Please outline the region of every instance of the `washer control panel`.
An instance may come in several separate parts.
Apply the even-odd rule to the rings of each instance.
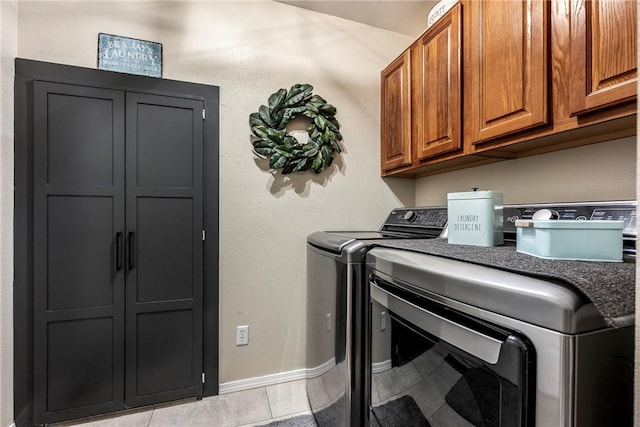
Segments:
[[[415,208],[397,208],[392,211],[387,218],[383,226],[401,226],[410,228],[414,227],[435,228],[444,228],[447,222],[447,207],[417,207]]]
[[[533,216],[538,212],[537,218],[542,218],[552,220],[621,220],[625,222],[625,227],[623,231],[625,237],[634,239],[637,234],[636,223],[636,201],[616,201],[612,202],[597,202],[519,205],[503,205],[503,229],[507,240],[510,236],[514,241],[516,232],[515,221],[519,219],[537,219]],[[437,207],[417,207],[397,208],[391,211],[380,230],[396,231],[410,233],[418,233],[422,230],[441,230],[446,227],[448,213],[446,205]]]
[[[503,210],[504,226],[505,233],[511,232],[516,234],[515,221],[519,219],[537,219],[543,217],[552,220],[621,220],[625,222],[625,227],[622,234],[635,236],[637,232],[636,227],[636,207],[635,202],[595,202],[590,204],[586,203],[582,204],[551,205],[547,204],[542,205],[520,206],[504,206]]]

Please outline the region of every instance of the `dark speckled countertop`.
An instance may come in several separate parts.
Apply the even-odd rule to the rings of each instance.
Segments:
[[[416,239],[382,240],[375,245],[378,246],[406,250],[444,257],[540,278],[561,280],[575,287],[591,300],[610,326],[619,327],[633,323],[635,308],[635,258],[625,257],[624,262],[607,262],[552,260],[540,258],[517,252],[515,246],[507,245],[492,247],[483,247],[453,244],[448,244],[446,239],[437,239]]]

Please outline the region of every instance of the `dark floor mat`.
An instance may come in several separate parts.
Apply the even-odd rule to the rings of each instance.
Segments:
[[[315,421],[319,427],[333,427],[342,425],[346,425],[346,411],[345,413],[346,398],[343,396],[331,405],[324,409],[315,413]]]
[[[429,423],[420,410],[414,399],[410,396],[404,396],[373,409],[373,415],[371,421],[371,425],[376,425],[375,421],[382,427],[430,427]]]

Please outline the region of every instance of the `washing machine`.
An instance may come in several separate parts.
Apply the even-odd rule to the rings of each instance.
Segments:
[[[310,234],[307,240],[307,392],[311,409],[319,426],[341,427],[356,427],[365,425],[367,405],[365,399],[368,382],[365,363],[367,340],[366,326],[369,287],[364,274],[364,262],[367,251],[383,240],[406,239],[428,239],[438,237],[447,225],[447,207],[394,208],[379,229],[374,231],[321,231]]]

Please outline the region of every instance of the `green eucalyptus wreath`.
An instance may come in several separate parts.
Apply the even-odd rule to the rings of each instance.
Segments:
[[[267,106],[261,105],[258,111],[250,114],[250,121],[251,131],[255,138],[252,142],[254,150],[257,154],[264,156],[270,156],[269,163],[270,168],[275,169],[282,168],[282,174],[313,169],[315,173],[319,173],[326,167],[332,164],[334,152],[340,153],[341,149],[338,142],[342,140],[342,136],[339,131],[340,123],[335,119],[336,108],[320,96],[312,94],[313,86],[306,84],[295,84],[288,90],[280,89],[269,97]],[[301,113],[312,120],[307,129],[309,139],[305,144],[301,143],[294,137],[288,134],[285,128],[288,122]]]

